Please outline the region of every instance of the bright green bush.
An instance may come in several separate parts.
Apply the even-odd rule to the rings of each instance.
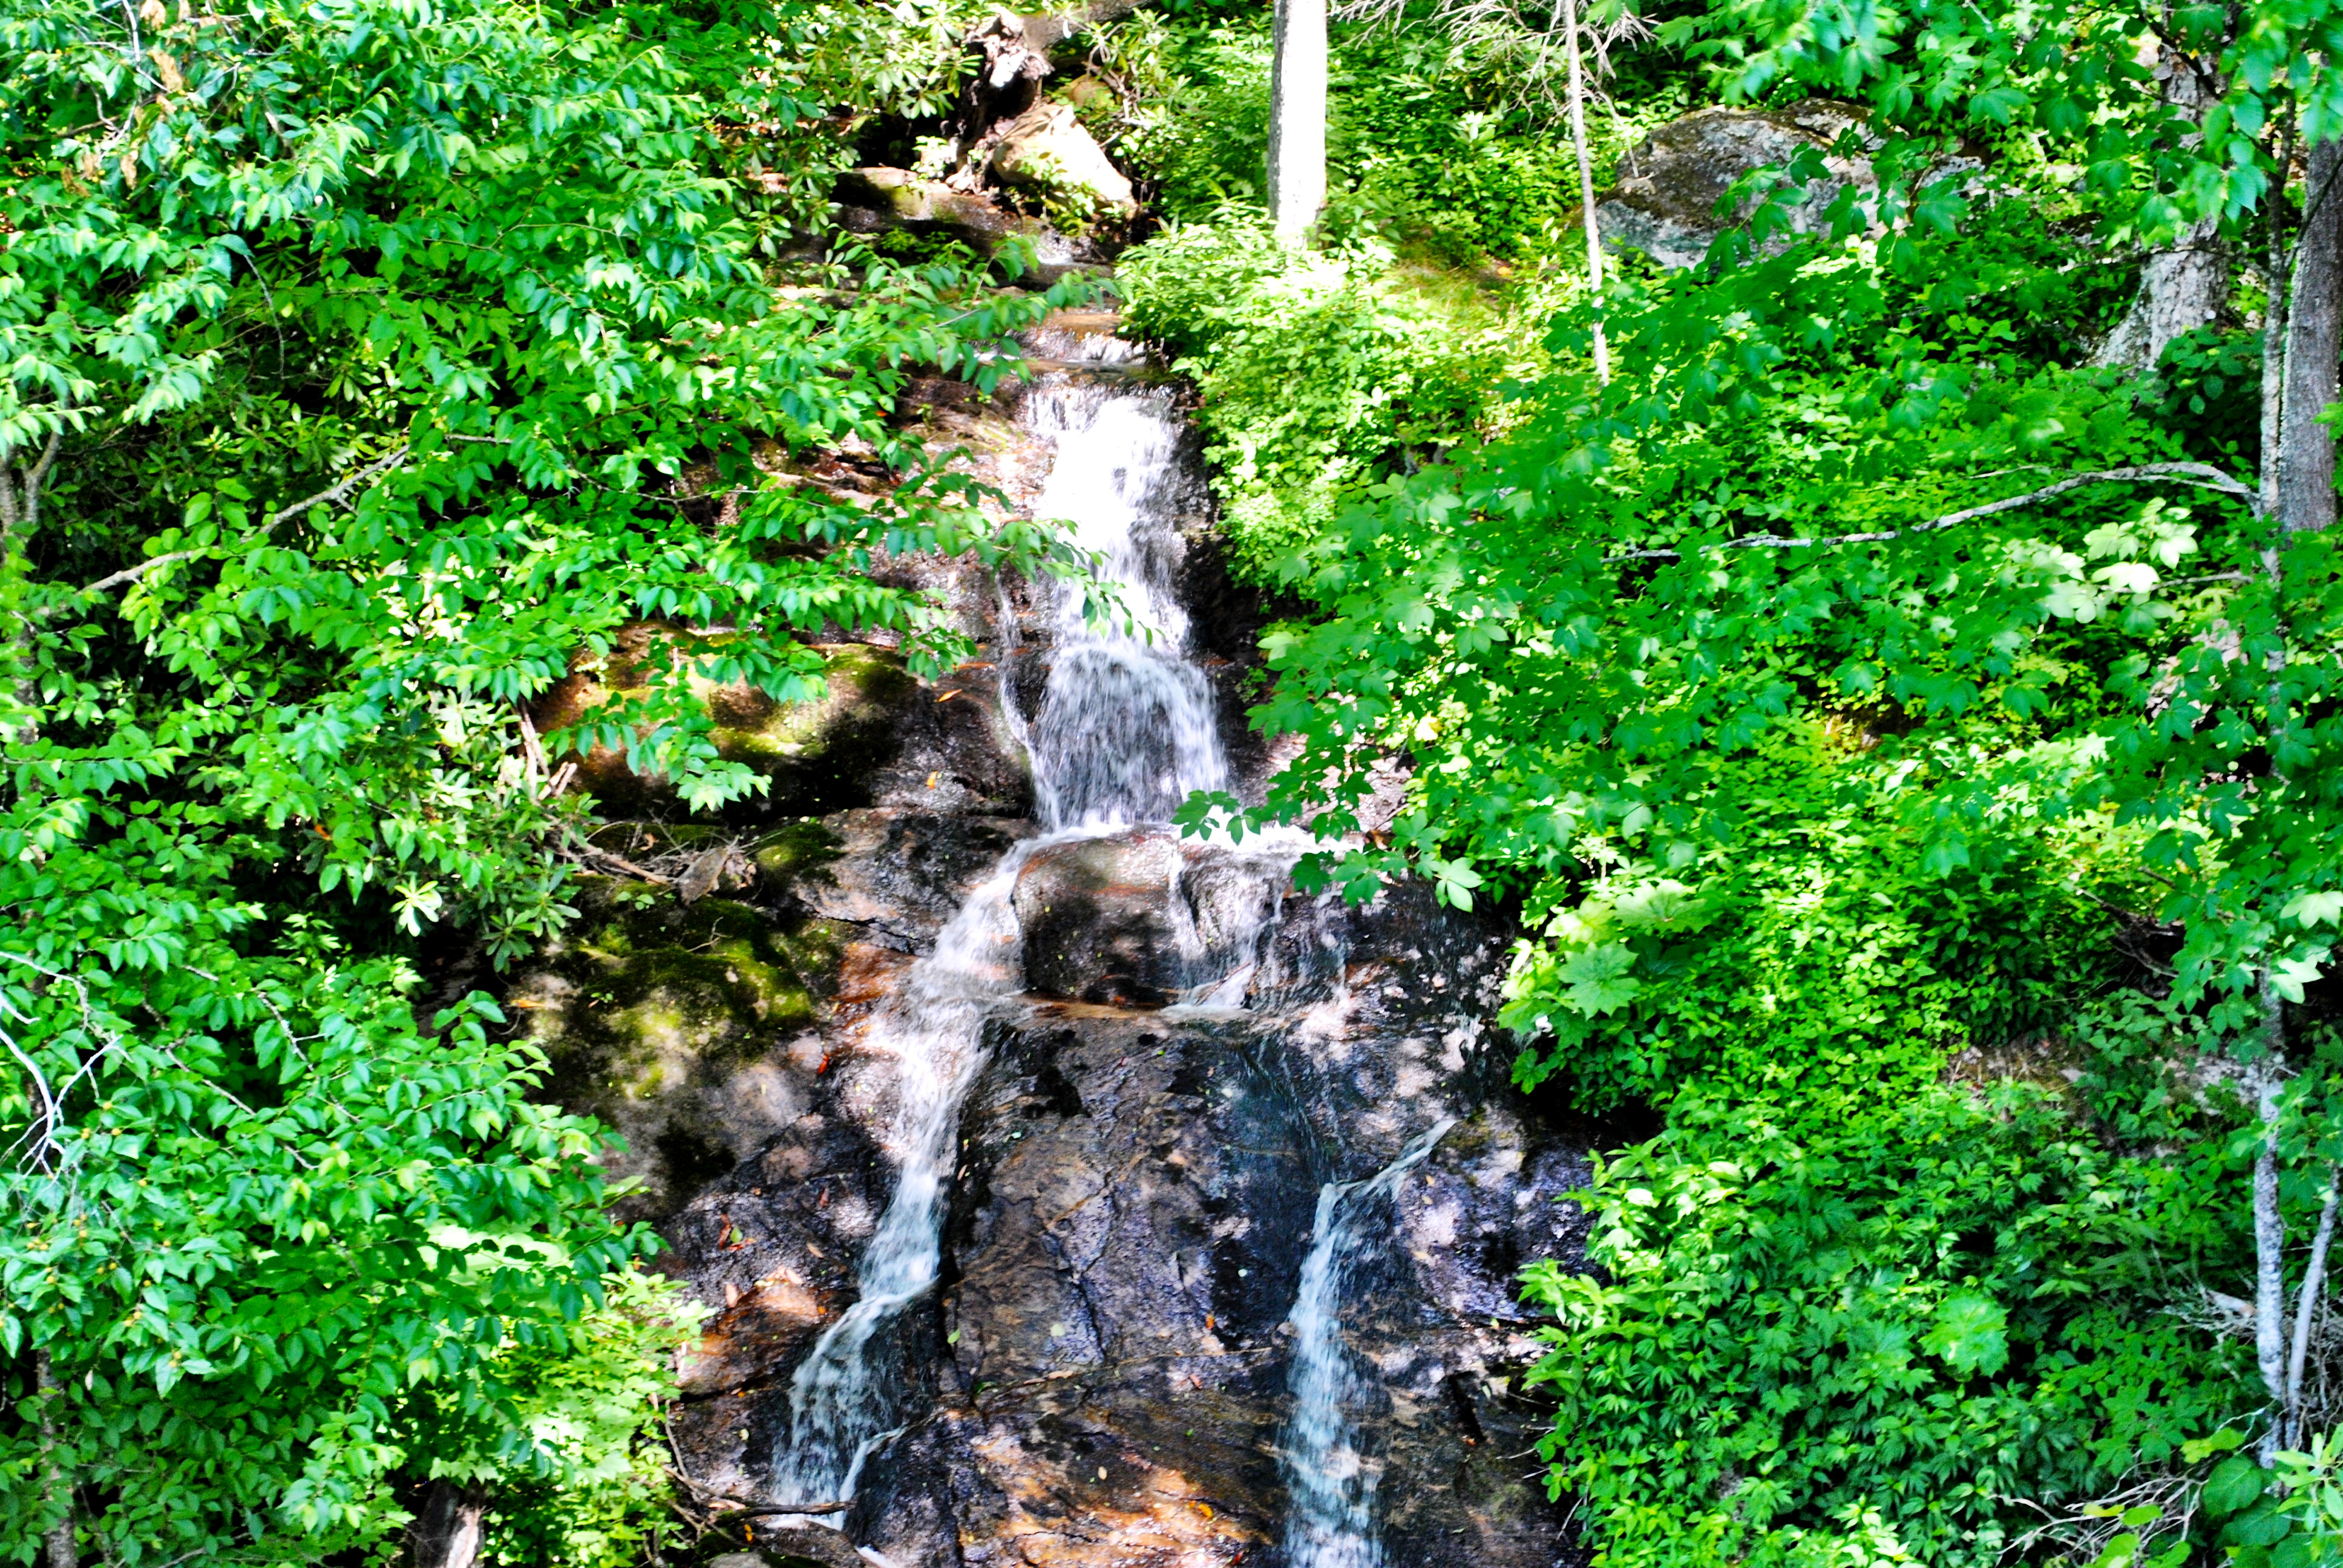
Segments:
[[[1244,209],[1230,208],[1211,223],[1178,227],[1125,256],[1118,276],[1135,327],[1171,345],[1178,370],[1195,378],[1215,485],[1240,567],[1259,578],[1275,576],[1278,561],[1316,537],[1349,492],[1386,471],[1432,458],[1471,439],[1492,413],[1508,368],[1507,333],[1494,315],[1444,305],[1391,272],[1389,253],[1367,243],[1321,253],[1282,246]]]
[[[2119,978],[2105,947],[2108,917],[2077,890],[2092,868],[2091,841],[2040,833],[1981,843],[1969,864],[1949,869],[1925,865],[1922,843],[1881,800],[1862,789],[1855,724],[1844,719],[1792,732],[1732,777],[1736,840],[1673,869],[1583,842],[1594,874],[1569,881],[1560,908],[1532,907],[1544,933],[1519,947],[1503,1020],[1529,1040],[1515,1069],[1525,1088],[1559,1075],[1577,1102],[1596,1111],[1639,1101],[1662,1107],[1686,1091],[1876,1097],[1928,1084],[1954,1051],[2039,1034],[2065,1022],[2075,999]]]
[[[588,1312],[559,1350],[512,1345],[503,1352],[503,1374],[520,1391],[512,1424],[527,1435],[526,1464],[494,1451],[445,1463],[439,1473],[492,1486],[483,1553],[488,1562],[515,1568],[619,1568],[651,1558],[678,1534],[667,1470],[672,1458],[660,1421],[661,1406],[674,1396],[675,1352],[705,1314],[681,1285],[663,1276],[636,1269],[612,1277],[606,1304]]]
[[[2218,1143],[2169,1161],[2109,1154],[2040,1090],[2008,1085],[1984,1095],[1935,1086],[1867,1109],[1806,1100],[1679,1101],[1664,1135],[1607,1163],[1593,1194],[1592,1275],[1538,1264],[1527,1286],[1560,1319],[1533,1379],[1558,1396],[1552,1485],[1582,1497],[1608,1568],[1852,1568],[1906,1562],[1986,1568],[2003,1557],[2009,1498],[2085,1503],[2137,1465],[2178,1467],[2184,1443],[2251,1406],[2246,1346],[2217,1343],[2163,1311],[2187,1270],[2239,1265],[2243,1229],[2187,1201],[2189,1164],[2225,1160]]]

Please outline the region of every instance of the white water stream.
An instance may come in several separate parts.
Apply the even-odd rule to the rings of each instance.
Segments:
[[[984,1064],[981,1025],[989,1007],[1022,986],[1012,894],[1019,873],[1033,853],[1057,842],[1167,819],[1191,790],[1226,789],[1229,769],[1214,727],[1212,695],[1202,671],[1186,656],[1188,623],[1170,582],[1171,505],[1176,495],[1178,432],[1162,395],[1099,385],[1059,384],[1039,387],[1027,397],[1028,426],[1056,439],[1056,455],[1035,515],[1071,522],[1079,544],[1101,555],[1101,577],[1118,592],[1122,617],[1094,624],[1076,591],[1056,595],[1053,659],[1040,710],[1027,736],[1043,835],[1012,849],[971,895],[872,1025],[864,1050],[896,1060],[900,1101],[887,1143],[898,1171],[896,1189],[858,1265],[859,1300],[819,1340],[792,1379],[789,1436],[774,1466],[770,1489],[777,1503],[821,1503],[852,1497],[865,1461],[909,1418],[882,1339],[894,1319],[934,1285],[960,1105]],[[1093,339],[1101,361],[1115,359],[1115,339]],[[1004,709],[1019,712],[1004,657]],[[788,1515],[789,1523],[830,1523],[813,1515]]]
[[[895,1191],[858,1265],[859,1299],[818,1341],[793,1377],[787,1443],[775,1457],[770,1490],[778,1504],[850,1500],[866,1462],[916,1414],[902,1402],[909,1388],[887,1345],[896,1319],[935,1285],[961,1105],[985,1064],[981,1033],[988,1010],[1024,983],[1013,888],[1031,857],[1056,844],[1167,820],[1189,793],[1230,786],[1207,678],[1189,654],[1189,623],[1172,580],[1179,433],[1166,398],[1145,389],[1060,381],[1030,393],[1023,417],[1057,449],[1035,516],[1068,521],[1120,600],[1120,615],[1104,622],[1086,615],[1080,592],[1059,591],[1051,605],[1052,653],[1046,689],[1029,729],[1010,682],[1016,660],[1001,656],[1003,709],[1030,753],[1041,836],[1013,848],[979,885],[871,1025],[863,1050],[896,1063],[897,1105],[886,1148],[898,1171]],[[1280,1453],[1292,1503],[1285,1544],[1292,1568],[1382,1568],[1373,1516],[1375,1469],[1360,1452],[1354,1412],[1372,1386],[1342,1339],[1341,1312],[1358,1264],[1373,1251],[1385,1198],[1450,1128],[1443,1121],[1371,1179],[1323,1187],[1295,1309],[1294,1409]],[[1192,1005],[1242,1006],[1277,916],[1283,880],[1309,836],[1297,831],[1266,835],[1176,872],[1170,898]],[[1081,357],[1109,364],[1129,357],[1118,339],[1080,339]],[[837,1524],[829,1515],[782,1515],[783,1523]],[[1004,606],[1000,632],[1006,642],[1015,624]]]
[[[1444,1119],[1408,1145],[1391,1164],[1369,1178],[1351,1183],[1326,1182],[1319,1194],[1311,1251],[1304,1262],[1292,1319],[1297,1338],[1288,1382],[1295,1402],[1278,1451],[1290,1501],[1283,1544],[1289,1568],[1383,1568],[1373,1510],[1379,1467],[1361,1451],[1355,1410],[1374,1386],[1343,1340],[1341,1313],[1359,1263],[1389,1241],[1390,1228],[1381,1201],[1393,1196],[1401,1179],[1424,1159],[1455,1122]]]

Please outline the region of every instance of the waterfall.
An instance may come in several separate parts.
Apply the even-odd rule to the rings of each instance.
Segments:
[[[1030,737],[1039,814],[1045,830],[1057,832],[1166,821],[1192,791],[1225,789],[1229,774],[1203,671],[1185,655],[1190,624],[1169,577],[1165,508],[1176,473],[1178,430],[1161,397],[1075,383],[1045,387],[1030,397],[1025,418],[1036,430],[1057,437],[1058,454],[1035,509],[1037,518],[1070,521],[1074,543],[1099,558],[1101,577],[1121,599],[1105,625],[1089,613],[1080,593],[1060,592],[1052,604],[1055,652],[1046,693]]]
[[[1288,1383],[1295,1402],[1280,1446],[1280,1461],[1290,1500],[1284,1543],[1288,1568],[1382,1568],[1383,1559],[1376,1536],[1373,1506],[1378,1470],[1361,1451],[1354,1410],[1374,1389],[1342,1338],[1341,1311],[1360,1263],[1389,1238],[1379,1201],[1394,1195],[1401,1179],[1427,1156],[1455,1122],[1446,1118],[1409,1144],[1392,1163],[1363,1181],[1323,1184],[1319,1194],[1311,1250],[1305,1261],[1292,1317],[1297,1340]]]
[[[1012,849],[974,891],[873,1022],[865,1049],[896,1061],[900,1099],[887,1149],[899,1171],[893,1195],[858,1264],[859,1300],[820,1337],[792,1379],[788,1442],[774,1462],[770,1489],[776,1503],[813,1504],[851,1498],[866,1460],[905,1424],[904,1384],[881,1352],[884,1332],[935,1283],[960,1105],[983,1066],[982,1023],[988,1008],[1022,985],[1012,891],[1030,855],[1052,844],[1137,824],[1164,822],[1190,790],[1226,789],[1229,778],[1206,678],[1186,654],[1188,623],[1170,581],[1171,507],[1177,494],[1178,434],[1166,397],[1145,388],[1061,382],[1040,387],[1028,396],[1025,421],[1057,445],[1036,517],[1069,522],[1121,604],[1118,617],[1103,623],[1085,614],[1081,591],[1059,590],[1051,606],[1055,646],[1045,693],[1026,739],[1044,836]],[[1110,363],[1130,346],[1093,337],[1093,359]],[[1015,723],[1019,709],[1003,658],[1004,708]],[[814,1515],[786,1515],[790,1523],[830,1523]]]

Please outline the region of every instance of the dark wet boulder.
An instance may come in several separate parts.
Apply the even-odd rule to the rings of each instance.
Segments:
[[[1159,1006],[1182,999],[1241,1002],[1253,987],[1259,948],[1290,892],[1284,867],[1290,854],[1257,844],[1249,849],[1183,839],[1174,828],[1148,827],[1050,844],[1034,851],[1021,872],[1013,898],[1022,936],[1027,990],[1041,995],[1112,1005]],[[1210,995],[1222,978],[1230,980],[1224,995]]]
[[[1012,845],[1031,833],[1031,823],[1021,819],[942,813],[896,808],[852,809],[784,829],[759,841],[752,853],[771,891],[794,900],[822,919],[859,927],[869,939],[909,951],[923,950]]]
[[[1022,936],[1027,989],[1039,993],[1099,1003],[1161,1006],[1181,984],[1180,934],[1174,918],[1178,880],[1184,865],[1173,831],[1156,829],[1061,843],[1036,850],[1019,875],[1013,900]]]
[[[678,1210],[709,1181],[728,1172],[808,1109],[808,1076],[821,1056],[817,1030],[838,972],[847,933],[820,920],[776,921],[764,910],[732,898],[709,896],[684,908],[668,890],[594,876],[578,883],[581,919],[510,981],[507,1000],[549,1061],[548,1091],[568,1109],[597,1116],[618,1135],[602,1160],[611,1179],[632,1184],[618,1211],[628,1218],[659,1219]]]

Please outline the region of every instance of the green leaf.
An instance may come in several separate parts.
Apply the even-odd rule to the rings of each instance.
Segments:
[[[2265,1495],[2269,1473],[2244,1456],[2233,1456],[2217,1465],[2207,1481],[2202,1499],[2207,1511],[2217,1517],[2237,1513]]]
[[[1929,1332],[1922,1338],[1923,1348],[1939,1357],[1962,1372],[1996,1372],[2007,1362],[2006,1312],[1990,1298],[1972,1292],[1950,1295],[1936,1309]]]
[[[1575,952],[1558,967],[1557,975],[1565,983],[1567,1002],[1584,1015],[1595,1016],[1610,1013],[1630,1002],[1641,989],[1641,982],[1628,975],[1635,963],[1635,953],[1623,943],[1610,943]]]

